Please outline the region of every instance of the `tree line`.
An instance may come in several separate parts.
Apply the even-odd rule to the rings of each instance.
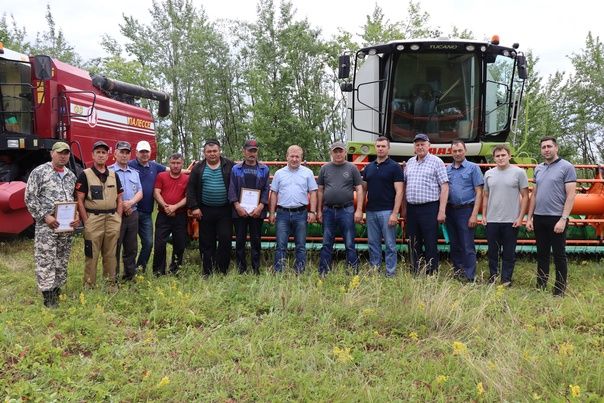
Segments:
[[[158,160],[178,150],[189,160],[198,159],[200,147],[207,138],[218,138],[228,156],[238,156],[244,140],[249,137],[257,138],[262,145],[263,160],[282,160],[288,145],[296,142],[306,150],[306,160],[326,160],[329,143],[342,138],[346,101],[340,91],[337,76],[338,56],[344,51],[396,39],[449,37],[474,38],[471,30],[454,26],[446,33],[431,22],[429,14],[421,9],[419,2],[409,1],[404,19],[392,22],[376,4],[357,34],[342,30],[330,38],[324,38],[320,29],[297,16],[292,1],[258,0],[256,16],[253,22],[230,20],[211,20],[202,7],[195,7],[192,0],[154,0],[149,10],[150,22],[142,23],[134,16],[124,15],[120,26],[121,39],[103,35],[101,45],[107,56],[83,60],[54,21],[50,4],[46,12],[47,29],[28,41],[27,29],[5,14],[0,19],[0,39],[8,48],[31,54],[44,54],[108,77],[164,91],[171,95],[172,113],[157,123]],[[577,163],[595,163],[604,161],[604,49],[600,39],[588,32],[584,48],[568,56],[574,69],[572,73],[558,72],[543,78],[536,69],[540,59],[528,50],[529,74],[518,129],[509,139],[519,155],[539,156],[538,137],[556,135],[561,146],[561,155]],[[156,106],[143,100],[143,105],[155,112]]]

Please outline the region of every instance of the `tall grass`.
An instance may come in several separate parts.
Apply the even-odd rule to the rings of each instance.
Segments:
[[[601,260],[571,262],[569,292],[564,299],[533,289],[535,263],[528,259],[518,262],[512,289],[482,284],[464,285],[450,278],[445,267],[437,277],[414,277],[402,269],[391,279],[364,269],[358,277],[349,276],[341,265],[325,279],[318,278],[313,258],[304,275],[284,274],[236,275],[201,277],[197,252],[189,250],[186,265],[180,277],[138,277],[135,283],[122,285],[115,293],[101,286],[89,291],[82,288],[83,257],[81,240],[75,241],[65,293],[58,309],[44,309],[35,285],[31,241],[1,243],[0,248],[0,390],[6,399],[52,400],[279,401],[488,401],[565,400],[602,401],[604,397],[604,273]],[[479,271],[486,271],[485,262],[480,261]]]

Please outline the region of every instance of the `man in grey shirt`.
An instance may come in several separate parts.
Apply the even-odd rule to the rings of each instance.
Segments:
[[[555,137],[545,137],[540,140],[541,153],[545,161],[537,166],[534,173],[535,183],[530,201],[527,220],[527,229],[535,232],[537,252],[537,288],[546,289],[549,275],[550,251],[553,250],[556,279],[553,291],[554,295],[562,296],[565,292],[567,279],[567,261],[565,249],[568,218],[573,206],[576,192],[576,173],[573,165],[558,156],[558,146]]]
[[[528,206],[528,180],[525,170],[510,164],[511,153],[507,145],[499,145],[493,148],[493,156],[497,166],[486,172],[484,178],[483,205],[482,204],[483,223],[487,229],[488,255],[490,275],[489,282],[495,282],[499,269],[499,257],[500,251],[502,256],[501,283],[506,286],[511,286],[515,259],[515,251],[517,240],[518,230],[521,225]]]
[[[331,268],[336,229],[339,228],[345,243],[347,264],[356,275],[359,262],[354,243],[355,233],[355,222],[362,222],[364,198],[361,175],[355,165],[345,160],[346,155],[345,144],[339,141],[332,144],[330,148],[331,162],[321,167],[318,178],[318,205],[317,220],[323,224],[323,245],[320,253],[319,274],[324,277]],[[357,191],[356,210],[354,204],[354,191]]]

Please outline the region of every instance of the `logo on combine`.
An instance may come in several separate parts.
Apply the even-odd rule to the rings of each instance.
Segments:
[[[454,50],[458,48],[458,45],[452,44],[430,44],[429,47],[430,49],[443,50]]]
[[[92,107],[87,118],[87,122],[90,127],[94,127],[96,126],[98,122],[98,118],[96,109]]]
[[[128,117],[128,125],[136,127],[148,129],[151,128],[151,123],[152,122],[137,118]]]
[[[439,147],[431,147],[429,148],[429,152],[434,155],[451,155],[451,147],[449,146],[443,146]]]

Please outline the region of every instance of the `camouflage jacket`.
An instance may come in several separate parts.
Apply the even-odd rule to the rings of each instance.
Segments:
[[[54,213],[54,203],[59,202],[74,201],[74,191],[76,180],[75,174],[65,167],[65,174],[62,179],[54,169],[50,161],[35,168],[31,173],[28,180],[25,195],[25,202],[28,210],[37,223],[42,223],[45,215]]]

